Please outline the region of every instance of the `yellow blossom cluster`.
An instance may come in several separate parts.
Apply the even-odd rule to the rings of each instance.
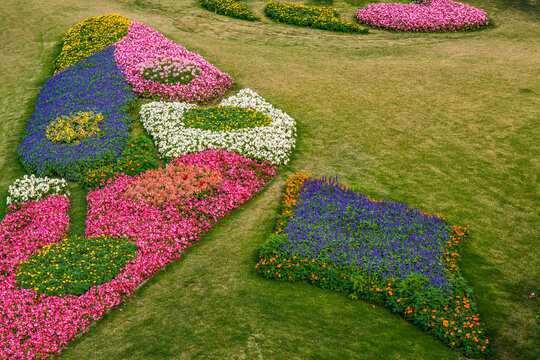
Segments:
[[[22,287],[50,295],[62,296],[67,294],[82,295],[90,288],[109,281],[116,276],[127,261],[136,257],[137,246],[126,238],[118,238],[107,236],[103,236],[86,238],[75,236],[63,240],[58,243],[53,243],[44,247],[19,266],[19,270],[17,274],[17,284]]]
[[[63,38],[62,43],[63,43],[62,50],[55,63],[55,73],[63,70],[67,67],[84,59],[90,55],[114,43],[127,34],[129,24],[130,20],[122,15],[112,14],[89,18],[77,24],[69,30]]]
[[[80,111],[75,113],[71,113],[67,116],[61,116],[47,126],[46,131],[47,139],[53,142],[72,143],[79,145],[81,140],[102,132],[99,126],[104,116],[100,113],[95,113],[92,111]]]

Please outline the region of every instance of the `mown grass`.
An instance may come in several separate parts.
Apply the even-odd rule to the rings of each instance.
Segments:
[[[480,310],[495,343],[495,359],[536,359],[540,356],[533,309],[527,296],[540,286],[538,242],[540,131],[540,84],[538,80],[540,25],[537,6],[496,0],[472,0],[469,4],[486,9],[497,25],[485,31],[451,34],[410,34],[373,31],[367,36],[336,34],[273,23],[262,16],[264,0],[246,2],[263,20],[253,24],[208,13],[191,0],[102,1],[81,3],[73,0],[30,2],[8,1],[0,4],[2,50],[0,64],[4,80],[0,86],[1,119],[0,124],[0,200],[3,205],[8,184],[23,174],[15,153],[40,84],[52,73],[52,64],[61,38],[68,28],[86,17],[116,12],[153,27],[230,73],[238,83],[235,89],[250,87],[298,120],[298,146],[289,166],[257,197],[225,218],[178,260],[139,289],[121,312],[113,311],[65,349],[59,358],[74,359],[100,358],[123,359],[177,358],[254,359],[282,358],[301,359],[458,359],[459,355],[385,309],[301,283],[290,284],[266,280],[252,274],[258,247],[271,230],[279,206],[281,189],[287,176],[297,171],[320,175],[338,175],[342,182],[359,187],[366,194],[407,202],[431,213],[440,213],[459,225],[471,225],[471,237],[463,252],[463,274],[475,291]],[[85,195],[75,190],[72,207],[72,232],[84,231]],[[352,18],[356,8],[343,1],[334,0],[343,20]],[[135,123],[134,134],[143,130]]]

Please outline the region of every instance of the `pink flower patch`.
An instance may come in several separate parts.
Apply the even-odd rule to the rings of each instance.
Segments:
[[[128,34],[116,43],[115,58],[117,64],[122,70],[129,84],[133,87],[135,92],[142,96],[158,100],[193,102],[208,102],[221,97],[233,84],[232,78],[227,74],[222,72],[199,55],[191,52],[170,40],[155,30],[141,23],[131,22],[128,30]],[[158,61],[166,61],[189,63],[197,67],[200,74],[186,84],[179,83],[171,84],[160,82],[143,77],[142,70]],[[173,69],[162,69],[159,71],[176,71]]]
[[[116,277],[109,282],[93,287],[83,295],[49,296],[18,287],[15,278],[19,263],[24,261],[33,253],[47,244],[60,241],[64,236],[69,224],[67,213],[69,202],[65,196],[51,196],[36,202],[29,202],[8,208],[12,212],[6,216],[0,225],[0,313],[0,358],[21,359],[41,358],[60,351],[61,347],[83,330],[93,321],[97,320],[109,309],[125,301],[133,290],[158,270],[176,258],[226,213],[244,203],[264,186],[267,181],[276,175],[276,168],[267,162],[260,163],[225,150],[208,150],[204,152],[180,156],[171,162],[170,169],[180,169],[181,177],[175,177],[176,172],[157,175],[174,179],[167,182],[191,188],[190,182],[185,183],[180,180],[187,173],[196,177],[206,173],[204,181],[210,182],[213,190],[204,193],[176,192],[176,198],[156,205],[126,195],[133,184],[151,179],[155,173],[142,174],[138,176],[122,176],[110,179],[104,188],[91,191],[87,196],[88,207],[86,236],[104,235],[129,237],[138,247],[136,258],[129,261]]]
[[[486,12],[462,3],[449,0],[435,0],[428,4],[421,4],[381,3],[371,4],[362,9],[358,10],[356,17],[358,22],[376,28],[387,29],[399,31],[420,32],[440,32],[477,29],[489,25],[489,20]]]

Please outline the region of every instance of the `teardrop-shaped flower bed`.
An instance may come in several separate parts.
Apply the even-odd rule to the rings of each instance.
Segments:
[[[459,269],[460,244],[466,239],[468,227],[453,226],[440,216],[429,215],[402,203],[383,200],[375,200],[347,188],[332,179],[316,179],[300,173],[289,178],[282,205],[282,212],[279,216],[275,233],[260,247],[260,259],[255,269],[266,278],[290,281],[304,280],[323,288],[344,292],[354,299],[361,299],[384,305],[426,331],[438,337],[449,346],[457,349],[468,357],[483,357],[492,352],[484,325],[480,320],[472,293]]]

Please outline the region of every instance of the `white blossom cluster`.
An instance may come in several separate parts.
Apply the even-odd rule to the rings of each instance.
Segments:
[[[70,194],[66,180],[46,177],[40,178],[33,175],[27,175],[14,181],[12,185],[9,186],[8,190],[7,205],[10,205],[31,200],[38,200],[43,197],[54,194],[55,195],[62,195],[69,196]]]
[[[295,146],[296,136],[296,123],[294,119],[282,111],[275,108],[256,93],[249,89],[243,89],[237,94],[221,101],[220,106],[232,106],[252,109],[268,115],[273,121],[263,127],[245,128],[228,131],[218,131],[206,130],[185,126],[183,120],[184,112],[198,105],[176,102],[153,102],[142,106],[140,113],[143,126],[152,135],[161,158],[173,158],[183,154],[203,151],[209,149],[224,149],[237,152],[243,156],[261,160],[266,160],[276,165],[288,163],[291,152]]]

